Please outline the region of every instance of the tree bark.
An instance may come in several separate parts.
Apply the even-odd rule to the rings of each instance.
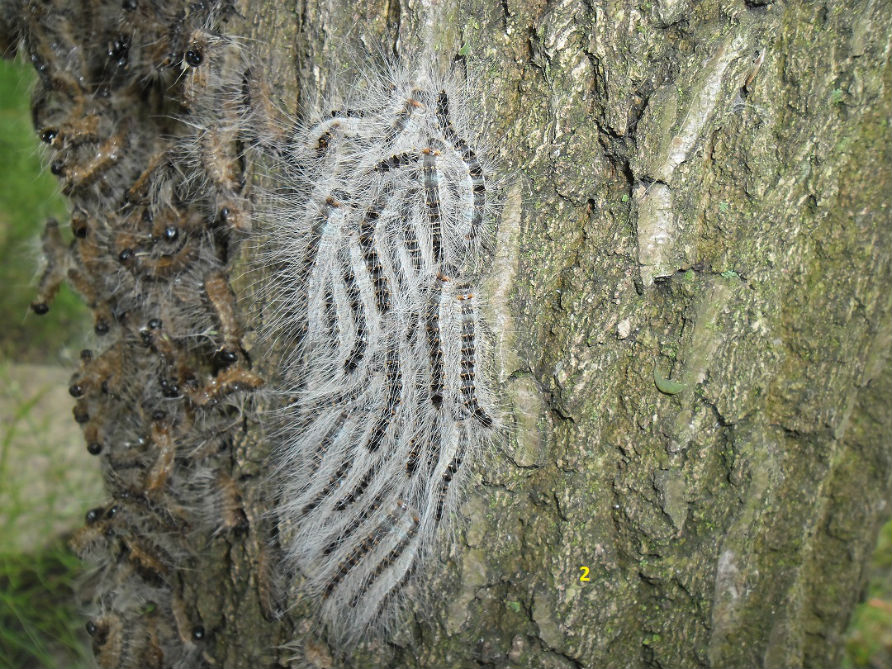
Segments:
[[[232,478],[239,482],[248,531],[217,533],[177,577],[185,607],[207,630],[202,656],[217,666],[493,667],[836,666],[848,619],[892,489],[890,345],[892,341],[890,111],[892,8],[886,3],[685,2],[370,1],[338,4],[302,0],[294,7],[242,5],[227,29],[245,36],[286,100],[306,102],[331,86],[341,68],[372,61],[361,49],[393,51],[405,61],[430,51],[447,62],[461,55],[480,82],[479,112],[488,118],[506,186],[492,272],[484,284],[513,430],[475,466],[462,531],[426,567],[423,600],[393,637],[347,652],[326,641],[307,602],[291,608],[293,593],[271,578],[263,474],[270,448],[257,415],[233,433]],[[242,305],[256,301],[252,280],[234,278],[254,262],[245,246],[228,273]],[[244,308],[240,316],[249,332],[263,315]],[[275,365],[255,359],[255,371],[272,380]]]

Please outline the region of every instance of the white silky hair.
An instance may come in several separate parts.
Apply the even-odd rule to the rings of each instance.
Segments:
[[[261,264],[275,268],[265,301],[277,312],[266,340],[283,349],[282,392],[287,399],[276,444],[277,513],[287,565],[304,575],[303,589],[316,599],[331,636],[346,644],[387,632],[398,619],[410,592],[417,601],[419,588],[412,585],[439,539],[452,540],[456,513],[473,462],[502,429],[489,332],[482,318],[479,286],[495,234],[498,188],[471,102],[477,99],[458,72],[429,66],[407,69],[391,64],[362,72],[356,84],[315,102],[317,113],[304,122],[284,121],[293,130],[284,150],[268,149],[282,143],[260,137],[257,148],[273,166],[256,209],[261,220]],[[254,127],[268,127],[269,119],[254,119]]]

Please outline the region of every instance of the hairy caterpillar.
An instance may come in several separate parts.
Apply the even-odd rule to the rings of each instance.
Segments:
[[[277,459],[279,537],[333,636],[349,642],[393,624],[438,536],[448,535],[471,463],[501,425],[478,284],[490,251],[498,188],[469,116],[469,94],[457,71],[389,68],[381,79],[370,77],[303,124],[282,117],[270,102],[268,88],[251,70],[239,41],[224,34],[229,2],[82,2],[69,12],[61,2],[28,2],[27,42],[41,79],[34,101],[34,125],[51,153],[51,167],[72,203],[73,242],[67,245],[52,224],[44,237],[48,264],[33,310],[44,313],[59,282],[66,278],[87,298],[107,343],[85,358],[70,387],[89,450],[102,460],[111,501],[103,519],[92,510],[78,552],[94,564],[89,607],[96,651],[103,665],[184,666],[208,661],[194,645],[206,632],[183,606],[182,592],[197,561],[182,537],[223,532],[258,535],[232,466],[226,431],[243,416],[244,398],[264,382],[251,368],[226,271],[233,245],[255,219],[270,242],[263,260],[281,267],[268,298],[278,309],[276,331],[287,348],[283,369],[286,422]],[[273,186],[256,216],[250,194],[250,158],[271,159]],[[267,617],[279,610],[273,579],[264,566],[254,575]],[[257,562],[278,562],[261,550]]]
[[[222,33],[233,9],[229,1],[24,0],[13,17],[39,77],[31,102],[34,126],[49,155],[47,162],[70,202],[72,240],[68,243],[55,220],[47,224],[42,240],[46,263],[31,310],[44,315],[61,282],[67,280],[84,298],[95,315],[96,346],[81,353],[81,369],[72,377],[73,417],[82,427],[88,451],[101,461],[109,503],[86,513],[86,526],[71,541],[73,549],[89,565],[80,594],[96,659],[102,667],[192,667],[219,664],[207,653],[204,627],[196,611],[186,609],[183,592],[194,590],[201,562],[195,550],[220,534],[259,536],[241,508],[241,490],[231,451],[236,430],[251,414],[250,396],[264,381],[252,370],[226,269],[246,212],[238,132],[241,127],[238,98],[221,110],[214,105],[222,81],[240,81],[242,73],[226,52],[236,42]]]
[[[331,635],[349,643],[386,630],[396,619],[419,567],[441,534],[447,535],[474,456],[499,433],[500,421],[487,329],[481,315],[477,285],[490,250],[497,190],[492,171],[471,127],[468,91],[455,70],[443,72],[428,66],[410,71],[391,65],[382,77],[366,76],[350,97],[323,102],[323,112],[300,124],[284,149],[273,155],[272,189],[262,209],[268,246],[264,261],[278,268],[267,298],[278,310],[273,336],[286,350],[283,372],[287,407],[283,409],[276,478],[280,492],[277,512],[288,563],[305,577],[304,589],[314,596]]]

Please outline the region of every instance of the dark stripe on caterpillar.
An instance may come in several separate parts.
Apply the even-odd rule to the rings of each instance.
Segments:
[[[430,229],[433,256],[435,264],[440,266],[442,262],[441,217],[439,191],[439,174],[436,167],[436,157],[439,153],[427,147],[423,152],[423,179]]]
[[[342,412],[323,437],[319,442],[317,448],[313,451],[313,456],[310,460],[310,474],[315,474],[321,463],[324,455],[332,444],[338,434],[344,427],[344,422],[346,418],[346,412]]]
[[[413,153],[405,152],[404,153],[393,155],[377,163],[373,169],[376,172],[387,172],[402,167],[408,166],[418,161],[418,155]]]
[[[352,349],[346,359],[343,366],[345,372],[349,373],[355,370],[364,357],[368,341],[368,334],[365,316],[365,311],[356,282],[354,273],[349,263],[345,261],[343,275],[344,284],[352,313],[355,327],[355,341]]]
[[[461,156],[467,167],[471,184],[473,207],[469,230],[467,236],[469,240],[473,240],[477,235],[482,222],[485,209],[486,191],[485,182],[482,168],[475,153],[468,145],[456,132],[449,117],[448,97],[445,91],[441,91],[438,96],[437,107],[437,119],[443,134]]]
[[[476,394],[475,377],[475,329],[474,325],[475,315],[472,303],[473,295],[470,291],[470,287],[466,285],[460,289],[457,298],[461,303],[462,328],[461,333],[461,354],[460,367],[461,391],[465,408],[485,427],[492,426],[492,420],[479,404]]]
[[[357,485],[347,495],[343,497],[335,504],[334,509],[337,511],[342,511],[362,495],[368,487],[377,472],[377,468],[374,467],[369,469]]]
[[[433,292],[429,300],[427,318],[427,339],[429,350],[429,357],[431,377],[430,388],[430,399],[435,408],[440,409],[443,401],[444,380],[443,357],[440,329],[440,299],[442,287],[442,283],[439,279],[435,284]]]
[[[413,513],[410,519],[411,524],[397,544],[375,567],[371,574],[361,585],[349,603],[351,607],[355,608],[360,599],[366,594],[383,572],[397,561],[409,545],[413,540],[417,533],[420,519],[417,514]],[[404,513],[408,513],[409,509],[405,506]]]
[[[398,352],[396,348],[392,348],[388,353],[386,368],[387,404],[382,415],[376,424],[366,445],[369,452],[374,452],[378,449],[386,431],[397,411],[401,402],[402,382],[399,363]]]
[[[335,538],[328,543],[322,553],[327,556],[335,552],[343,543],[347,542],[358,529],[362,526],[363,522],[372,516],[381,506],[385,498],[389,496],[389,491],[381,490],[371,502],[359,512],[354,513],[349,523],[341,530],[337,531]]]
[[[320,492],[308,503],[302,508],[302,512],[305,514],[314,509],[323,501],[326,499],[333,489],[341,483],[353,465],[353,460],[345,459]]]
[[[413,438],[410,443],[410,449],[405,468],[407,476],[411,477],[417,469],[419,456],[421,447],[421,442],[418,438]]]
[[[375,228],[384,204],[380,200],[367,210],[360,225],[359,239],[367,269],[372,280],[375,296],[376,307],[381,314],[386,314],[390,306],[390,292],[387,280],[375,244]]]
[[[421,271],[422,263],[421,251],[412,219],[412,212],[408,209],[401,212],[403,223],[402,227],[405,243],[412,265],[413,271],[417,274]],[[413,189],[406,194],[409,199],[417,192]]]
[[[462,430],[459,437],[459,446],[455,455],[445,471],[441,480],[437,496],[437,505],[435,517],[438,521],[441,520],[442,513],[449,487],[463,460],[467,446],[467,438],[466,433]]]
[[[417,89],[413,89],[411,97],[407,99],[401,109],[397,114],[396,118],[384,137],[384,143],[389,145],[402,133],[406,126],[414,109],[424,106],[416,99],[422,93]]]

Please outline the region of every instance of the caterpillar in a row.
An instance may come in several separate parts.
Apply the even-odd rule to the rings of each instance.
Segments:
[[[490,343],[477,287],[491,248],[498,197],[495,178],[470,122],[470,98],[456,70],[390,68],[377,77],[365,74],[365,90],[353,98],[331,100],[288,138],[285,149],[265,157],[272,162],[270,195],[260,208],[265,238],[271,239],[264,260],[276,269],[269,300],[279,305],[272,338],[285,347],[283,436],[277,446],[278,513],[286,558],[316,600],[333,636],[350,641],[387,629],[398,617],[403,600],[421,596],[411,581],[440,538],[449,535],[474,456],[498,435],[501,423]]]

